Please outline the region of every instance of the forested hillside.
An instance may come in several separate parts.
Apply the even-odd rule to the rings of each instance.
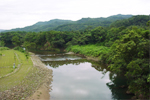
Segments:
[[[79,30],[77,31],[82,31],[88,28],[91,28],[92,29],[98,26],[108,27],[111,23],[117,20],[126,19],[132,17],[132,15],[123,15],[119,14],[117,15],[112,16],[105,18],[102,17],[98,18],[83,18],[80,20],[79,20],[74,23],[70,24],[61,25],[55,28],[54,30],[59,31],[75,31]]]
[[[32,32],[47,31],[52,30],[57,27],[61,25],[72,23],[74,21],[68,20],[63,20],[56,19],[52,20],[44,22],[39,22],[31,26],[23,27],[25,28],[20,28],[9,30],[7,31],[23,31]]]
[[[24,28],[20,28],[9,30],[10,31],[24,31],[33,32],[48,31],[52,30],[61,31],[72,31],[83,30],[89,27],[94,28],[98,26],[108,26],[113,22],[117,20],[126,19],[131,17],[133,15],[123,15],[120,14],[116,15],[105,18],[99,17],[101,18],[83,18],[80,20],[76,21],[66,20],[62,20],[56,19],[44,22],[39,22],[31,26],[28,26]]]
[[[74,27],[73,24],[70,24],[70,27],[75,28],[77,29],[77,31],[56,31],[54,30],[42,32],[17,32],[19,31],[13,32],[4,32],[0,34],[0,46],[14,45],[15,47],[19,46],[23,46],[27,49],[54,50],[57,51],[61,48],[67,48],[66,50],[85,55],[87,56],[98,57],[100,61],[110,66],[107,66],[115,73],[123,74],[128,80],[128,90],[130,93],[134,93],[136,97],[134,98],[148,99],[150,95],[149,92],[150,77],[149,70],[150,69],[149,64],[149,47],[150,39],[149,41],[150,33],[150,23],[149,16],[147,15],[138,15],[127,19],[123,19],[118,21],[114,21],[111,25],[106,27],[104,26],[97,26],[99,27],[94,26],[92,26],[96,28],[87,27],[85,30],[80,31],[79,32],[77,28],[79,27]],[[82,19],[75,23],[90,23],[91,20],[97,20],[88,18],[86,19]],[[85,21],[85,20],[89,20],[90,21]],[[101,24],[99,21],[99,25]],[[96,24],[91,24],[94,25]],[[67,24],[66,27],[67,29]],[[115,81],[115,76],[114,79]]]
[[[147,25],[145,24],[150,18],[150,16],[142,15],[138,15],[140,16],[134,16],[128,19],[119,20],[111,24],[111,27],[118,27],[122,26],[127,27],[132,25],[141,26],[142,27]]]

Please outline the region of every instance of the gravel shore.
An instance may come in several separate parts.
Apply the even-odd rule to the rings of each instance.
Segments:
[[[45,72],[44,78],[42,83],[33,94],[32,96],[31,94],[31,96],[26,99],[28,100],[50,100],[50,94],[49,93],[51,89],[51,86],[50,85],[53,80],[52,79],[52,70],[47,68],[41,61],[39,57],[32,53],[31,52],[31,57],[33,64],[33,66],[37,67],[41,70]]]

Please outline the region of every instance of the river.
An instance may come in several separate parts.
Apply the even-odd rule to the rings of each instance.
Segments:
[[[86,60],[84,57],[78,56],[71,54],[67,54],[63,52],[59,53],[54,52],[42,51],[34,51],[34,53],[38,56],[39,56],[43,63],[45,63],[47,67],[53,70],[53,81],[51,85],[52,89],[50,93],[51,97],[50,100],[114,100],[125,99],[129,99],[133,96],[125,94],[127,90],[126,85],[126,79],[121,75],[117,75],[113,73],[104,65],[97,62]]]

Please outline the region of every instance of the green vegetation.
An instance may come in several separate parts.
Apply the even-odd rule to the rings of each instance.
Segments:
[[[0,47],[4,47],[5,46],[5,42],[4,41],[0,41]]]
[[[8,47],[0,47],[0,51],[6,50],[10,50],[9,49]]]
[[[2,56],[2,51],[5,50],[9,50],[9,48],[7,47],[0,47],[0,56]]]
[[[148,31],[148,30],[141,29],[134,27],[129,32],[128,30],[128,34],[124,34],[120,39],[115,41],[113,45],[111,46],[112,54],[109,56],[113,57],[111,61],[112,61],[109,67],[116,72],[123,72],[128,79],[129,85],[129,90],[132,92],[137,94],[138,95],[142,94],[145,98],[149,96],[149,92],[148,94],[149,88],[149,83],[147,80],[149,76],[149,42],[150,44],[149,38],[150,34]]]
[[[104,54],[108,53],[109,51],[109,47],[102,46],[90,45],[78,46],[80,45],[74,45],[76,46],[69,47],[65,50],[69,51],[73,51],[75,53],[82,54],[86,56],[99,57]]]
[[[140,15],[138,16],[134,16],[128,19],[119,20],[111,24],[111,27],[121,27],[122,26],[127,27],[131,25],[132,23],[132,25],[141,26],[142,27],[147,25],[144,23],[148,22],[149,18],[149,16],[144,15]]]
[[[13,72],[15,69],[13,67],[14,62],[16,66],[17,65],[19,64],[19,63],[18,59],[13,58],[16,56],[16,55],[14,50],[4,50],[6,51],[2,51],[2,55],[3,54],[0,58],[0,62],[1,60],[0,65],[0,69],[1,67],[0,73],[0,77],[7,75],[9,73]]]
[[[104,27],[108,26],[113,22],[117,20],[126,19],[132,17],[132,15],[125,15],[117,14],[119,15],[115,15],[105,18],[99,17],[101,18],[83,18],[77,21],[66,20],[62,20],[56,19],[44,22],[39,22],[31,26],[26,26],[28,27],[13,29],[9,31],[20,31],[35,32],[48,31],[52,30],[59,31],[71,31],[84,30],[90,26],[92,26],[94,28],[98,26],[104,26]]]
[[[139,28],[135,26],[134,26],[127,28],[120,31],[119,33],[124,34],[117,37],[120,39],[116,39],[114,42],[110,42],[113,44],[109,47],[94,45],[80,45],[82,46],[77,45],[68,47],[67,50],[70,51],[88,56],[97,57],[104,63],[105,63],[109,64],[109,68],[116,73],[120,73],[124,74],[127,78],[129,87],[128,86],[129,91],[136,94],[136,95],[138,99],[140,94],[142,96],[139,98],[148,98],[149,96],[149,75],[150,77],[149,70],[149,45],[150,41],[149,38],[150,34],[149,30],[143,29],[144,28]],[[105,45],[107,40],[102,43]],[[108,34],[110,34],[109,31],[108,29]],[[100,30],[99,33],[101,33]]]
[[[27,77],[27,75],[30,70],[27,69],[29,69],[33,66],[32,63],[31,59],[28,60],[26,59],[24,54],[18,51],[14,50],[5,50],[3,51],[2,52],[3,56],[0,57],[1,60],[0,65],[1,70],[0,71],[0,75],[1,77],[6,75],[16,70],[17,69],[13,69],[13,66],[15,62],[15,66],[20,68],[19,69],[16,73],[15,71],[15,74],[10,75],[9,77],[1,78],[0,81],[1,86],[4,86],[4,85],[8,87],[1,88],[0,90],[3,91],[17,85],[18,83],[19,85],[19,82],[23,80],[26,75]],[[11,84],[9,83],[10,81],[11,83]]]
[[[0,50],[1,51],[3,55],[1,56],[0,57],[0,96],[1,94],[0,99],[13,100],[19,100],[23,98],[25,98],[31,95],[37,88],[38,87],[44,82],[48,74],[50,73],[49,70],[46,71],[37,67],[33,67],[33,62],[32,64],[31,58],[29,58],[27,59],[24,53],[21,52],[16,50],[5,50],[4,51],[5,47],[4,48]],[[14,62],[15,64],[15,68],[13,68]]]
[[[150,81],[149,66],[149,45],[150,41],[149,39],[150,35],[149,26],[149,16],[143,15],[134,16],[130,18],[126,16],[126,19],[120,18],[123,20],[118,20],[119,15],[117,16],[113,16],[105,19],[105,18],[94,19],[88,18],[82,19],[73,24],[69,23],[68,25],[64,25],[58,26],[60,31],[53,30],[49,31],[41,32],[4,32],[0,34],[1,44],[5,44],[7,46],[12,45],[17,47],[15,48],[21,51],[17,46],[22,46],[28,49],[53,50],[57,51],[61,49],[67,48],[68,51],[72,51],[76,53],[99,58],[100,61],[109,65],[108,67],[115,73],[120,73],[124,75],[128,80],[128,87],[129,91],[135,94],[137,98],[146,99],[149,97],[149,85]],[[79,27],[75,25],[81,26],[81,30],[77,28]],[[45,23],[37,23],[42,25]],[[75,29],[77,31],[70,31]],[[88,25],[85,28],[84,25]],[[93,22],[93,24],[89,23]]]

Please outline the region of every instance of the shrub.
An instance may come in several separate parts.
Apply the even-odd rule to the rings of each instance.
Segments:
[[[0,47],[1,52],[3,50],[9,50],[9,48],[7,47]]]
[[[17,50],[24,53],[26,51],[21,47],[18,46],[12,49]]]

